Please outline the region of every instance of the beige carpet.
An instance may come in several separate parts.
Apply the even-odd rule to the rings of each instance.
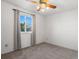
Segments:
[[[24,49],[14,52],[8,54],[2,55],[2,58],[0,59],[78,59],[77,55],[78,55],[77,51],[72,50],[60,47],[53,45],[45,43],[41,43],[43,44],[40,44],[36,46],[25,49]]]

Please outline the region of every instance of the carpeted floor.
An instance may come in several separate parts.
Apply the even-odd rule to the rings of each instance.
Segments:
[[[1,59],[78,59],[78,55],[77,57],[78,53],[79,52],[72,50],[61,47],[53,45],[46,43],[41,43],[43,44],[36,45],[36,46],[24,49],[14,52],[2,55]]]

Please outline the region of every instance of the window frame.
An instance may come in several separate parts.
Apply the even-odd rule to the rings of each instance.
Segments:
[[[22,31],[20,30],[21,33],[32,33],[32,32],[33,28],[33,17],[34,16],[30,15],[25,14],[27,15],[21,15],[23,14],[19,15],[19,22],[20,20],[20,16],[25,16],[25,19],[26,19],[27,16],[31,16],[32,20],[32,25],[31,29],[32,29],[31,31],[26,31],[27,27],[26,29],[26,20],[23,21],[25,21],[24,31]],[[20,22],[20,27],[21,27],[21,23]],[[21,29],[21,28],[20,28],[20,29]]]

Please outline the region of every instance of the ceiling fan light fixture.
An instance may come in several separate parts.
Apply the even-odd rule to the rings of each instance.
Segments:
[[[45,10],[43,9],[40,10],[41,12],[45,12]]]
[[[46,4],[42,3],[41,5],[40,3],[41,8],[46,8]]]
[[[40,6],[37,6],[36,8],[37,10],[40,9]]]
[[[48,7],[46,7],[46,9],[51,9]]]

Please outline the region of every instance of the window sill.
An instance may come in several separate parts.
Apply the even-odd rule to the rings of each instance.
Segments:
[[[21,34],[31,34],[33,32],[21,32]]]

